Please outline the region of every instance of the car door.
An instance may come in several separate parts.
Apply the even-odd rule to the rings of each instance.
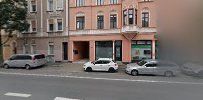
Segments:
[[[92,68],[93,70],[100,71],[102,70],[103,62],[102,60],[97,60],[99,61],[96,61]]]
[[[145,74],[155,74],[156,69],[155,71],[156,67],[155,64],[150,62],[151,63],[148,63],[146,64],[144,69],[143,72]]]
[[[12,56],[9,60],[8,65],[11,67],[16,67],[17,61],[17,56],[15,55],[16,56]]]
[[[103,64],[101,67],[103,68],[100,68],[106,71],[108,71],[111,66],[111,62],[110,64],[111,61],[107,60],[105,60],[104,59]]]

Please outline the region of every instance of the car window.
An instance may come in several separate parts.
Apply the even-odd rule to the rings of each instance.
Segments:
[[[104,59],[103,64],[109,64],[111,62],[107,60],[105,60]]]
[[[96,64],[102,64],[102,62],[103,61],[99,60],[94,63]]]
[[[147,62],[143,60],[137,63],[139,66],[142,66],[147,63]]]
[[[14,60],[31,60],[33,58],[31,56],[27,55],[20,55],[16,56],[16,59]]]
[[[17,58],[16,54],[15,56],[13,56],[9,59],[12,60],[16,60],[16,56]]]
[[[45,55],[41,54],[43,55],[36,55],[34,56],[36,60],[37,59],[41,59],[45,58]]]
[[[146,64],[146,67],[155,67],[157,65],[154,63],[150,63]]]

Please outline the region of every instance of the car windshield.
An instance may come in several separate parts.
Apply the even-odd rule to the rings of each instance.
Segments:
[[[147,63],[147,62],[143,60],[137,63],[139,66],[142,66]]]

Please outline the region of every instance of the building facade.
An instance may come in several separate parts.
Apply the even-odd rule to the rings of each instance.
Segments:
[[[64,61],[68,60],[68,45],[67,41],[68,33],[68,0],[27,0],[28,4],[28,12],[27,19],[30,25],[29,31],[21,33],[18,37],[17,44],[18,42],[17,49],[17,53],[36,54],[34,53],[46,54],[51,61]]]
[[[156,6],[155,1],[151,0],[70,0],[69,11],[71,12],[69,18],[70,18],[69,27],[69,32],[70,36],[69,41],[69,61],[75,61],[83,59],[89,59],[91,62],[101,57],[105,57],[112,58],[117,61],[128,62],[134,61],[142,59],[155,59],[156,52],[155,47],[156,40],[155,36],[156,32]]]
[[[41,53],[45,54],[49,56],[51,60],[58,61],[69,61],[73,62],[85,59],[88,60],[93,61],[99,58],[104,57],[112,58],[116,61],[126,62],[137,61],[137,60],[150,58],[155,59],[156,51],[156,40],[155,36],[156,32],[156,22],[157,18],[156,13],[156,4],[154,0],[28,0],[28,6],[29,10],[27,18],[30,24],[30,28],[28,32],[24,32],[18,36],[17,45],[17,53]]]

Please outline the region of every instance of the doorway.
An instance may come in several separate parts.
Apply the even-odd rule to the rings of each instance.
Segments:
[[[64,42],[62,43],[63,47],[63,60],[68,60],[68,42]]]

